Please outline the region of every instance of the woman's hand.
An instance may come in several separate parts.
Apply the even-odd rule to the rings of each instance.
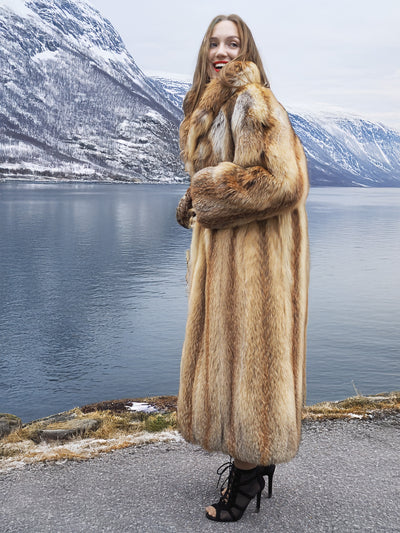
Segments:
[[[176,210],[176,218],[179,224],[184,227],[188,229],[192,228],[194,225],[196,217],[196,213],[192,206],[192,201],[190,188],[188,188],[185,194],[181,199]]]

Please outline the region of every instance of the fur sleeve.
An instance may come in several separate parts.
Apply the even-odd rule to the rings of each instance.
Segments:
[[[192,202],[190,188],[188,188],[186,192],[181,199],[176,210],[176,218],[178,223],[182,226],[187,229],[191,229],[193,222],[193,217],[196,215],[192,207]]]
[[[286,112],[275,99],[270,90],[254,85],[248,87],[238,96],[232,116],[231,123],[232,135],[235,147],[233,162],[222,162],[215,166],[202,169],[192,176],[191,187],[192,201],[198,222],[205,227],[219,229],[240,225],[278,215],[293,208],[307,197],[308,189],[308,181],[306,163],[303,149],[299,140],[293,130]]]

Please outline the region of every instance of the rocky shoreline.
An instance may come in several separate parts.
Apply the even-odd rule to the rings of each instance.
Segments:
[[[0,472],[35,462],[86,459],[102,453],[131,446],[163,441],[178,441],[183,440],[177,429],[176,418],[176,396],[160,396],[154,397],[106,401],[92,404],[23,424],[19,418],[11,414],[0,414]],[[382,420],[400,412],[400,391],[370,396],[359,395],[337,402],[325,402],[305,407],[303,411],[303,423],[339,419],[359,419]]]

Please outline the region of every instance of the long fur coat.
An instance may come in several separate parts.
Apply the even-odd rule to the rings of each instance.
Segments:
[[[188,269],[189,307],[182,357],[178,409],[179,428],[185,439],[208,450],[223,451],[240,460],[265,465],[289,461],[297,453],[301,431],[301,412],[305,396],[305,359],[309,263],[307,222],[305,203],[309,188],[304,150],[293,130],[286,112],[269,89],[261,85],[259,71],[254,63],[234,61],[225,66],[219,77],[209,83],[194,112],[185,117],[180,130],[181,150],[192,183],[177,207],[177,222],[193,231]]]

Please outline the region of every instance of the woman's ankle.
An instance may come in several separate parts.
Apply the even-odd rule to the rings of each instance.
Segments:
[[[234,459],[234,466],[240,470],[251,470],[257,467],[257,464],[254,464],[241,461],[237,459]]]

